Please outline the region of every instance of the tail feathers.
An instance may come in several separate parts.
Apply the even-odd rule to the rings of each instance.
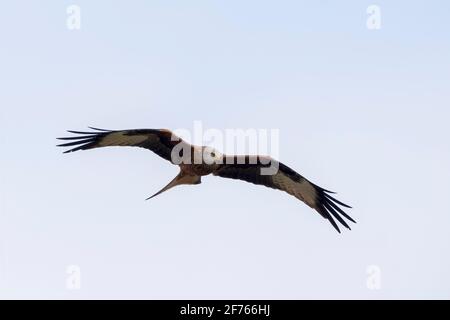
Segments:
[[[201,178],[202,177],[198,176],[187,175],[182,172],[180,172],[172,181],[159,191],[145,200],[147,200],[151,199],[164,192],[178,185],[189,184],[200,184],[201,182]]]

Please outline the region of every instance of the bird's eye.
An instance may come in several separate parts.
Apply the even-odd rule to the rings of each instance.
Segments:
[[[211,155],[213,158],[217,156],[216,155],[213,151],[211,154]]]

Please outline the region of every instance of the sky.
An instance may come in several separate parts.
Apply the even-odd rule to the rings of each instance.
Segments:
[[[450,299],[450,209],[449,86],[450,82],[449,1],[178,1],[16,1],[5,2],[0,13],[0,134],[0,298],[9,299],[416,299]],[[143,201],[177,175],[178,169],[149,151],[136,148],[105,148],[63,155],[55,138],[66,135],[65,129],[84,130],[89,126],[111,129],[150,128],[193,129],[196,121],[211,129],[259,129],[279,131],[279,160],[320,186],[338,192],[337,198],[353,206],[349,213],[358,223],[340,234],[308,206],[287,194],[247,183],[207,176],[199,186],[179,186],[149,201]],[[69,29],[67,8],[73,5],[80,9],[80,29]],[[377,5],[379,29],[368,29],[367,20],[375,17],[366,11],[370,5]]]

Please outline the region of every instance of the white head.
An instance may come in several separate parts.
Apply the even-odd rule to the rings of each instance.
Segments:
[[[209,147],[203,147],[202,150],[202,155],[203,163],[211,165],[214,164],[223,164],[223,154],[213,148]]]

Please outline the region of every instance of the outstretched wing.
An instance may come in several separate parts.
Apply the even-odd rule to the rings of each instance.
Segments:
[[[261,185],[287,192],[302,201],[315,210],[322,216],[330,221],[334,228],[340,233],[340,230],[333,217],[337,220],[344,226],[349,229],[351,228],[343,218],[344,217],[353,223],[357,223],[339,207],[351,208],[351,207],[339,201],[330,195],[331,191],[326,190],[314,184],[296,172],[285,165],[270,158],[255,156],[227,156],[217,170],[212,174],[222,177],[243,180],[254,184]],[[277,172],[271,175],[261,174],[263,168],[267,168],[279,166]]]
[[[182,143],[188,146],[188,144],[168,130],[164,129],[144,129],[122,130],[118,131],[99,129],[90,127],[93,131],[91,132],[67,131],[77,136],[59,138],[57,139],[71,141],[57,146],[61,147],[75,147],[64,152],[65,153],[102,147],[113,146],[128,146],[141,147],[152,151],[163,158],[172,162],[172,149],[180,143]]]

